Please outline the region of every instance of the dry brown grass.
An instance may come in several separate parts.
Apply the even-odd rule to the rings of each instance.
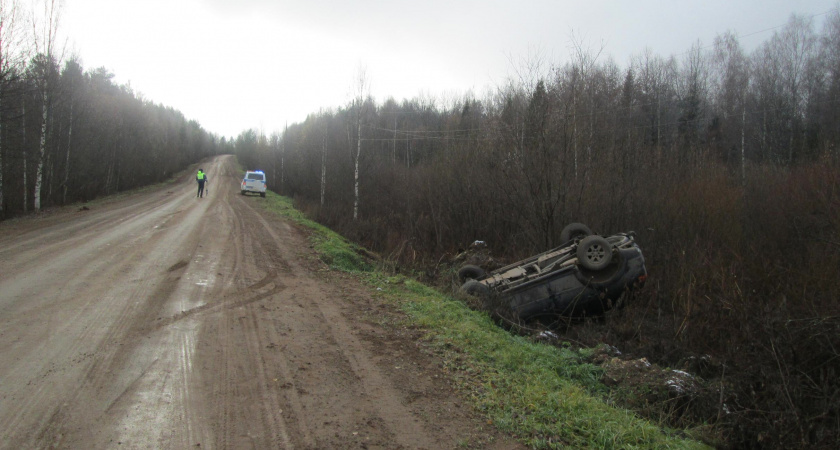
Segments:
[[[679,169],[667,160],[656,166],[623,167],[605,160],[579,179],[562,179],[566,192],[548,236],[541,228],[544,224],[522,219],[530,207],[517,204],[521,197],[507,195],[505,184],[524,180],[493,178],[494,169],[479,162],[452,159],[407,172],[396,169],[382,178],[391,185],[365,207],[362,219],[348,222],[346,210],[302,207],[312,216],[391,260],[395,270],[412,271],[425,279],[447,274],[443,264],[474,240],[486,240],[494,258],[511,261],[544,250],[544,242],[554,239],[566,222],[581,221],[600,233],[635,230],[651,273],[646,287],[620,317],[591,325],[568,327],[567,338],[590,344],[606,342],[665,366],[678,367],[690,357],[708,355],[719,363],[702,375],[718,389],[705,401],[680,406],[678,419],[702,422],[710,435],[720,436],[725,446],[746,447],[830,446],[840,438],[840,373],[840,172],[836,164],[823,161],[791,169],[771,166],[751,167],[745,187],[725,166],[710,161],[693,170]],[[659,413],[668,415],[667,403]]]

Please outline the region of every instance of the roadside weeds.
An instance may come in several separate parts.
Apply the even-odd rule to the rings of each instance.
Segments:
[[[267,191],[267,197],[260,202],[269,211],[292,220],[312,231],[310,238],[314,249],[329,269],[349,273],[364,283],[384,302],[394,305],[406,314],[409,326],[420,330],[429,348],[441,358],[445,371],[449,374],[464,397],[490,424],[534,448],[588,447],[607,448],[708,448],[694,438],[691,430],[665,429],[628,411],[608,404],[610,389],[601,382],[602,369],[588,362],[594,350],[555,347],[512,334],[494,324],[487,314],[469,309],[465,303],[402,275],[390,275],[376,269],[374,263],[364,256],[368,253],[327,228],[307,218],[292,206],[292,200]]]

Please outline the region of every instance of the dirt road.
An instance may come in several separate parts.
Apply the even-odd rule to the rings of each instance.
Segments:
[[[423,351],[412,331],[384,325],[395,312],[377,302],[351,278],[330,271],[314,257],[302,230],[279,219],[267,217],[256,205],[260,197],[239,195],[233,157],[223,156],[203,165],[211,181],[207,198],[195,199],[195,183],[189,175],[174,185],[98,203],[83,211],[76,207],[0,223],[0,447],[5,448],[375,448],[451,448],[462,444],[505,449],[514,443],[497,435],[489,442],[484,424],[458,398],[434,357]]]

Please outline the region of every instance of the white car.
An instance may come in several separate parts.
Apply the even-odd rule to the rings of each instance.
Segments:
[[[244,195],[248,192],[252,192],[259,193],[261,197],[266,197],[266,184],[264,171],[247,171],[246,172],[241,184],[241,194]]]

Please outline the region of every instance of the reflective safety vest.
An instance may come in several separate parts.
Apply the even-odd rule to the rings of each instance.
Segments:
[[[201,181],[205,179],[205,174],[203,172],[199,171],[197,174],[197,180]]]

